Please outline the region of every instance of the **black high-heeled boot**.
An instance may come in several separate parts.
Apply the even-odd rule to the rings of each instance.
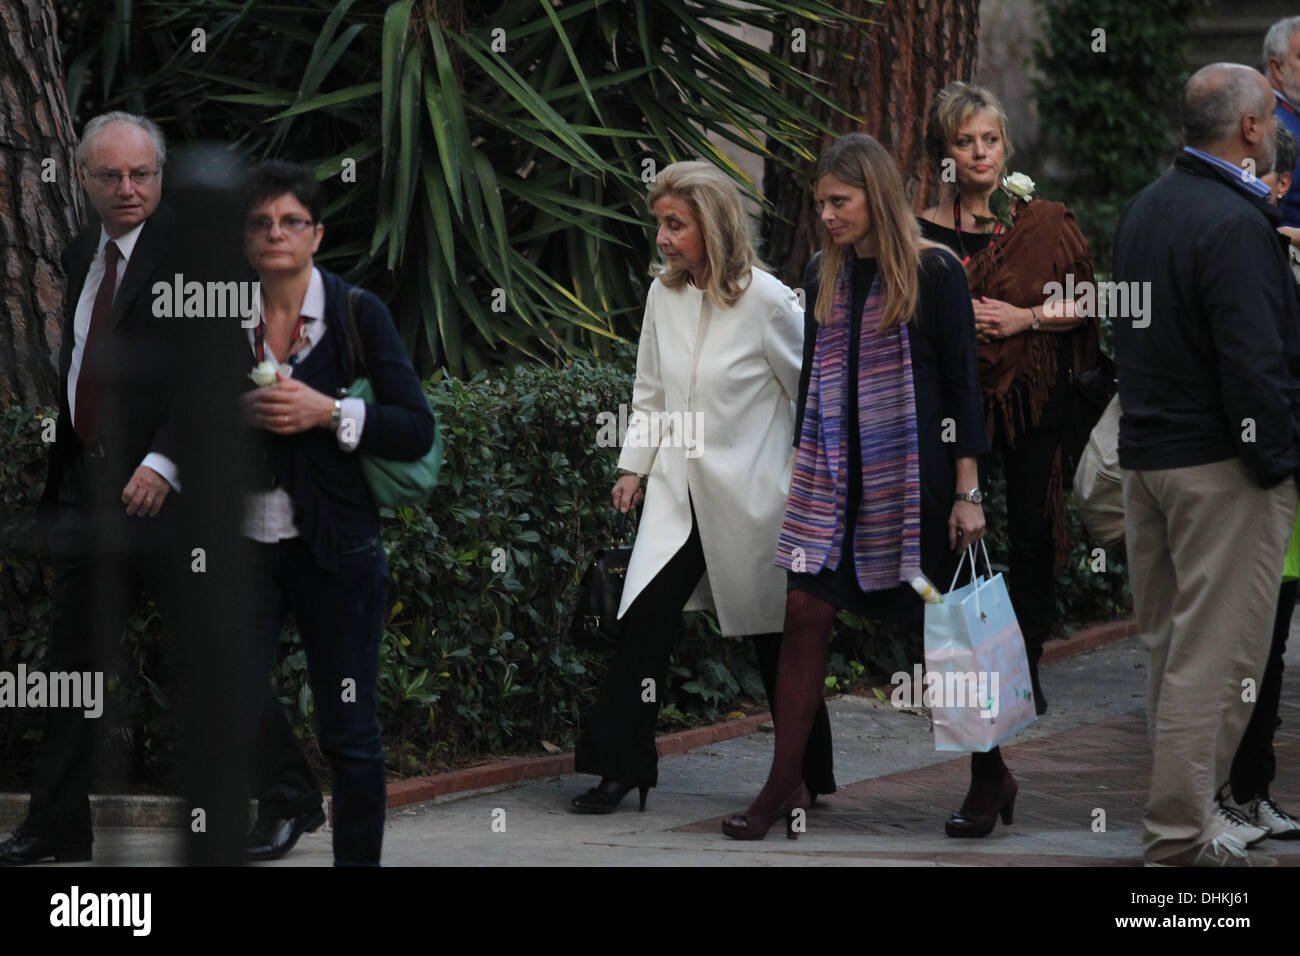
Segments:
[[[650,787],[625,785],[605,777],[599,785],[574,798],[571,804],[573,811],[581,813],[606,814],[614,812],[628,793],[635,789],[639,790],[639,811],[644,812]]]
[[[949,818],[945,826],[946,835],[956,838],[983,838],[993,830],[999,814],[1005,826],[1012,824],[1014,803],[1019,787],[1001,759],[1000,748],[995,748],[986,754],[972,753],[970,788],[960,810]]]

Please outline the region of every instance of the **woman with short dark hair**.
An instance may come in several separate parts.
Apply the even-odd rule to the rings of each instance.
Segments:
[[[378,653],[389,580],[377,509],[361,470],[360,454],[410,462],[426,454],[434,442],[435,424],[421,386],[386,307],[376,296],[356,289],[312,262],[323,236],[319,183],[302,167],[275,161],[256,166],[250,174],[245,220],[245,252],[261,283],[262,321],[247,332],[254,381],[244,399],[245,419],[257,432],[262,486],[248,496],[243,533],[251,539],[258,587],[252,601],[260,678],[269,675],[286,613],[293,613],[303,642],[318,720],[320,746],[331,768],[335,865],[379,865],[386,803],[385,762],[377,710]],[[344,397],[356,371],[347,345],[349,314],[357,329],[363,354],[355,357],[374,385],[375,402]]]

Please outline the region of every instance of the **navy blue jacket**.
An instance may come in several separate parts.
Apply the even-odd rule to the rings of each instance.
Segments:
[[[337,570],[339,554],[351,545],[379,534],[379,515],[360,467],[360,453],[401,461],[415,461],[428,452],[434,442],[435,426],[422,386],[405,351],[389,311],[378,297],[363,291],[356,304],[355,318],[364,349],[366,364],[378,403],[368,403],[358,448],[352,452],[341,451],[334,431],[317,427],[291,436],[277,436],[263,430],[255,430],[265,463],[293,501],[294,523],[320,566],[327,571]],[[345,314],[347,290],[352,287],[336,275],[321,268],[325,288],[327,333],[294,370],[294,378],[335,398],[354,381],[347,357]]]
[[[1148,326],[1135,328],[1133,316],[1113,318],[1121,409],[1119,463],[1124,469],[1155,470],[1196,466],[1238,457],[1261,487],[1271,487],[1300,470],[1300,309],[1286,259],[1286,240],[1275,231],[1280,215],[1272,206],[1243,192],[1223,173],[1201,159],[1182,152],[1171,169],[1135,196],[1125,208],[1116,234],[1114,279],[1121,282],[1150,282]]]

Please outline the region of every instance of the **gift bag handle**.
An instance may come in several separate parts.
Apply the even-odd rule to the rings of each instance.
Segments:
[[[949,587],[949,591],[954,590],[968,554],[971,560],[971,578],[973,582],[977,575],[975,544],[970,544],[962,554]],[[984,557],[990,580],[993,575],[993,569],[982,537],[978,543]]]
[[[977,574],[977,558],[974,544],[969,544],[960,559],[949,588],[949,592],[954,591],[967,557],[970,556],[970,570],[972,583],[976,583],[974,594],[977,614],[983,622],[987,619],[980,607]],[[983,554],[990,581],[993,576],[993,571],[983,538],[978,541],[980,550]]]

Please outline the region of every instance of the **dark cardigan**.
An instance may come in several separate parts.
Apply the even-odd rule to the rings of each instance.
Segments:
[[[365,352],[365,363],[378,403],[368,403],[360,440],[355,452],[341,451],[334,431],[317,427],[291,436],[278,436],[256,429],[258,445],[277,482],[292,498],[294,523],[322,570],[337,571],[339,555],[348,547],[379,534],[379,515],[360,467],[359,455],[363,453],[394,460],[413,461],[427,453],[434,442],[435,424],[421,384],[404,349],[388,309],[375,295],[363,291],[356,304],[355,319]],[[326,335],[294,369],[294,378],[327,395],[337,397],[353,380],[347,357],[345,313],[348,284],[324,268]]]
[[[1275,208],[1241,190],[1220,170],[1199,158],[1182,152],[1173,167],[1129,202],[1119,222],[1115,243],[1114,279],[1123,283],[1148,283],[1148,314],[1140,324],[1126,316],[1113,322],[1120,397],[1119,464],[1126,470],[1158,470],[1192,467],[1237,457],[1258,484],[1267,489],[1300,471],[1300,317],[1287,262],[1287,240],[1274,230],[1281,218]]]

